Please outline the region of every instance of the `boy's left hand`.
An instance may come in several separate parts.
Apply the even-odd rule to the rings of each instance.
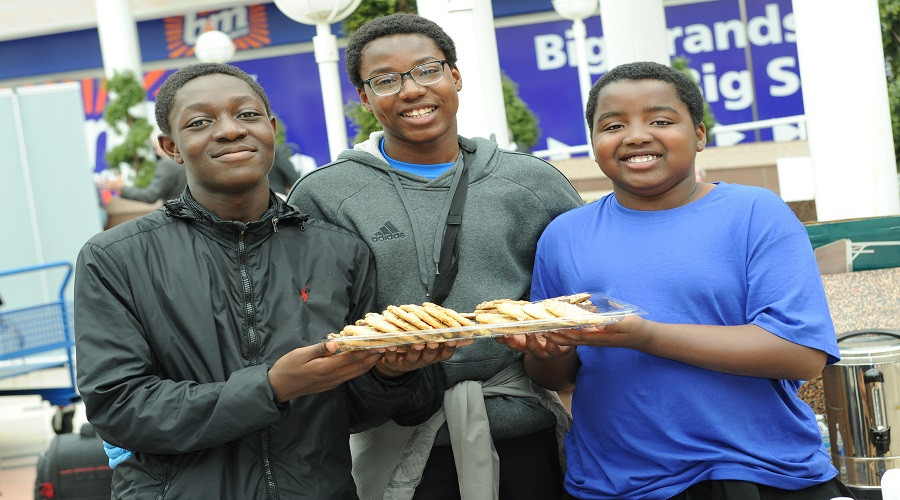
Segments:
[[[515,335],[495,337],[498,342],[504,344],[513,349],[539,358],[552,358],[561,356],[566,354],[573,349],[573,345],[562,345],[555,341],[545,334],[519,334]]]
[[[387,349],[383,356],[376,364],[374,368],[377,374],[384,378],[394,378],[416,369],[422,368],[431,364],[449,359],[455,352],[457,348],[469,345],[474,342],[473,338],[442,342],[433,342],[400,347],[391,347]]]

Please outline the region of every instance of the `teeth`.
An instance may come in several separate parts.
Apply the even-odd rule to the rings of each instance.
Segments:
[[[624,161],[631,163],[636,163],[652,161],[660,157],[656,155],[641,155],[639,156],[635,156],[627,158]]]
[[[434,108],[424,108],[403,113],[403,116],[412,117],[421,117],[429,114],[434,111]]]

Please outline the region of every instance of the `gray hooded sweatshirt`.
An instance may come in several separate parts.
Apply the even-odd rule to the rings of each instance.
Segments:
[[[529,155],[499,149],[496,143],[481,138],[467,139],[459,136],[460,154],[454,166],[434,180],[392,168],[378,150],[383,133],[377,131],[367,140],[340,154],[337,160],[310,173],[296,183],[289,196],[289,203],[309,214],[359,235],[370,247],[377,263],[377,307],[430,301],[440,243],[445,227],[446,209],[454,176],[463,164],[468,171],[468,187],[459,239],[459,269],[452,290],[442,305],[463,312],[471,311],[482,301],[501,298],[528,298],[537,240],[548,223],[563,212],[582,205],[582,200],[566,177],[549,163]],[[524,436],[553,426],[557,418],[534,398],[493,397],[484,401],[494,441]],[[520,359],[522,355],[491,339],[479,339],[472,345],[459,349],[443,366],[448,387],[464,380],[486,380]],[[450,444],[445,426],[435,438],[438,445]]]

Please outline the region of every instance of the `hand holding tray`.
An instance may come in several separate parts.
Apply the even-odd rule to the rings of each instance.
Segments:
[[[494,337],[521,334],[531,334],[567,328],[581,328],[589,326],[601,326],[619,321],[623,316],[645,313],[638,308],[600,293],[582,293],[532,302],[503,299],[482,302],[473,313],[461,313],[433,304],[390,306],[381,314],[371,313],[353,325],[348,325],[339,334],[330,334],[327,340],[338,342],[340,350],[388,347],[466,339],[473,337]]]

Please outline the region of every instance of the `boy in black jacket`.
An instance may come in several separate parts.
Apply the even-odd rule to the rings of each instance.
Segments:
[[[389,381],[370,370],[385,353],[375,350],[334,354],[337,345],[321,340],[374,308],[374,264],[366,245],[350,233],[302,214],[271,193],[267,175],[273,163],[275,123],[266,94],[253,78],[236,68],[219,64],[188,65],[168,78],[158,93],[156,113],[161,145],[170,157],[187,167],[188,187],[181,199],[168,201],[161,209],[93,237],[78,256],[75,286],[75,323],[79,386],[89,418],[105,441],[120,448],[111,489],[114,498],[354,498],[348,439],[350,427],[379,418],[409,398],[422,397],[415,391],[427,374],[413,369],[452,355],[452,344],[394,364]]]

